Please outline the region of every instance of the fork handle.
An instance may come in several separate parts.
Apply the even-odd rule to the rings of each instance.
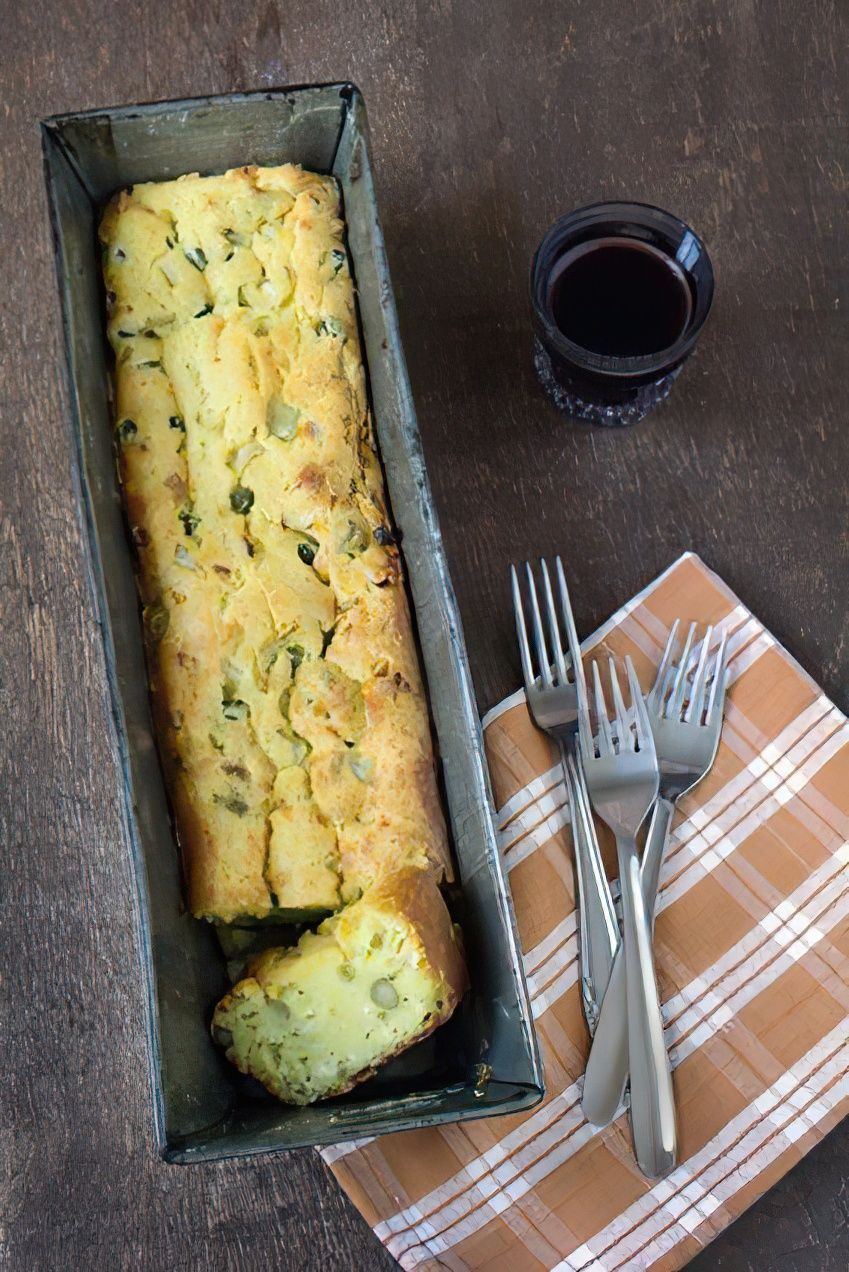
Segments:
[[[656,914],[656,903],[661,865],[675,809],[674,802],[660,795],[655,802],[642,859],[641,870],[641,886],[646,910],[650,920],[653,933]]]
[[[661,1178],[675,1166],[677,1158],[677,1133],[673,1089],[653,961],[651,927],[642,894],[640,862],[635,836],[617,836],[622,903],[631,1101],[631,1122],[635,1155],[641,1170],[650,1178]]]
[[[607,990],[602,1003],[593,1044],[588,1061],[583,1085],[582,1108],[587,1120],[597,1126],[605,1126],[614,1120],[623,1103],[628,1079],[628,1031],[624,957],[621,945],[617,948]],[[660,796],[655,804],[642,859],[640,881],[645,911],[653,929],[660,867],[674,811],[674,804]]]
[[[569,800],[577,894],[578,932],[582,1003],[589,1030],[592,1035],[598,1022],[600,1008],[608,987],[615,954],[619,946],[619,930],[612,896],[592,821],[585,830],[578,811],[578,797],[569,772],[567,758],[570,753],[567,742],[560,741],[563,773]],[[577,764],[581,760],[573,749]]]

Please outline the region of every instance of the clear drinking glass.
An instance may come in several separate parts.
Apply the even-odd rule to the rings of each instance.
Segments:
[[[622,426],[635,423],[666,397],[695,345],[711,306],[714,287],[713,267],[704,243],[686,223],[667,211],[646,204],[603,201],[563,215],[547,232],[532,259],[531,286],[534,323],[534,360],[539,379],[556,405],[572,416],[603,426]]]

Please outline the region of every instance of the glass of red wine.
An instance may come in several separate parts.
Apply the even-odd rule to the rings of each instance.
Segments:
[[[557,406],[573,416],[599,425],[622,426],[637,422],[667,396],[687,357],[691,354],[711,306],[714,287],[713,267],[703,242],[690,227],[673,214],[647,204],[605,201],[569,213],[553,224],[538,247],[532,263],[531,288],[535,330],[534,361],[540,381]]]

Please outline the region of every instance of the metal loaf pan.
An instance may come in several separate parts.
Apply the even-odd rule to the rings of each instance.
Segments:
[[[159,1146],[168,1161],[186,1162],[350,1139],[443,1122],[526,1110],[543,1096],[542,1074],[508,895],[494,837],[482,741],[460,624],[424,466],[375,200],[364,102],[355,86],[337,84],[128,107],[60,116],[43,121],[42,130],[70,377],[71,419],[94,591],[100,613],[132,855],[140,897],[142,960],[147,992],[152,1086]],[[214,173],[247,163],[272,165],[289,160],[336,176],[341,186],[378,438],[395,522],[400,527],[460,880],[451,904],[464,929],[472,988],[452,1021],[348,1095],[306,1108],[284,1106],[235,1073],[208,1036],[212,1006],[226,987],[223,962],[210,927],[193,919],[182,907],[178,858],[152,731],[138,602],[116,479],[108,389],[109,364],[96,225],[104,203],[117,188],[194,171]]]

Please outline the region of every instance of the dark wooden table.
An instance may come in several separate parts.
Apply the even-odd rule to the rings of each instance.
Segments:
[[[195,1168],[166,1167],[153,1153],[132,881],[120,817],[116,763],[108,743],[105,671],[72,490],[58,310],[36,124],[47,113],[127,102],[353,77],[368,100],[382,211],[413,387],[482,710],[518,682],[504,572],[511,558],[558,550],[567,556],[580,628],[587,632],[686,547],[699,550],[845,709],[849,706],[849,429],[847,425],[848,8],[829,1],[746,3],[736,0],[424,0],[413,4],[295,0],[110,3],[103,0],[2,0],[2,200],[0,558],[2,781],[3,1102],[0,1117],[0,1263],[13,1269],[390,1269],[391,1262],[312,1152]],[[718,276],[716,307],[698,353],[664,408],[633,432],[607,434],[567,424],[542,396],[531,373],[526,273],[536,239],[560,211],[612,195],[661,203],[687,217],[709,241]],[[849,1129],[844,1125],[692,1265],[695,1269],[823,1270],[849,1267]]]

